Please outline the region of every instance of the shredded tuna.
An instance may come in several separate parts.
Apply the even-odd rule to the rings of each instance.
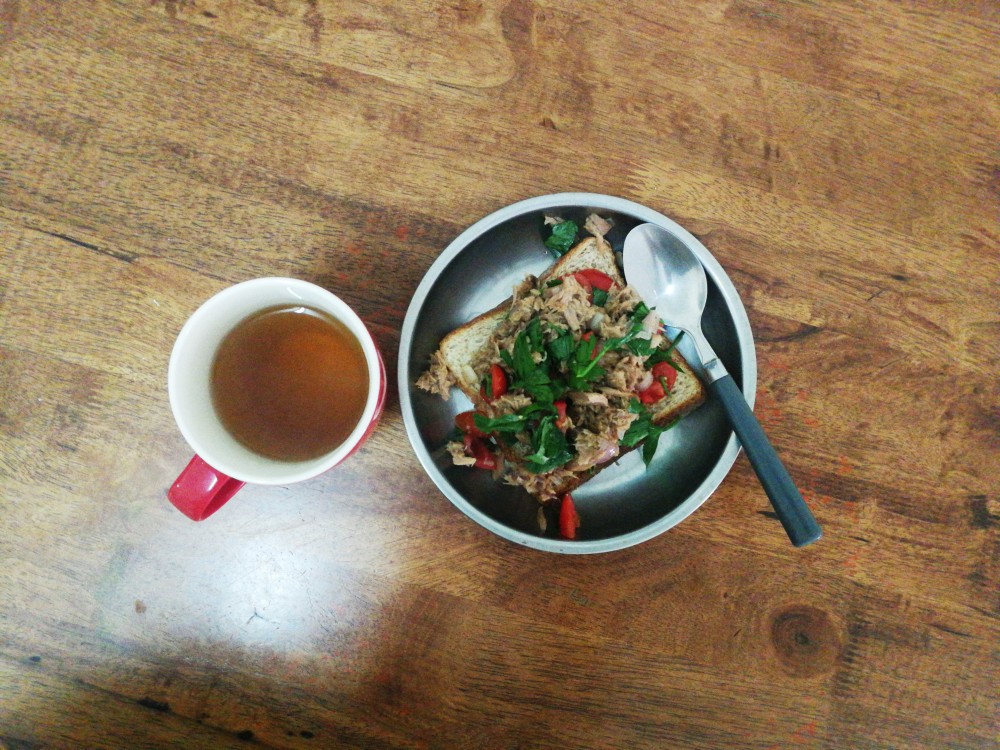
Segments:
[[[617,441],[617,435],[600,434],[584,429],[578,431],[575,443],[577,454],[576,458],[568,464],[567,468],[577,471],[582,471],[606,463],[619,455],[619,447]]]
[[[557,499],[568,481],[575,480],[578,472],[562,467],[543,474],[534,474],[515,464],[507,462],[502,477],[504,482],[511,485],[523,487],[543,503]]]
[[[443,360],[440,351],[436,351],[431,357],[429,368],[416,381],[417,387],[440,396],[445,400],[450,400],[450,389],[457,381]]]
[[[595,392],[589,392],[572,391],[566,394],[573,403],[581,405],[599,405],[608,406],[608,401],[607,396],[601,393]]]
[[[633,393],[624,389],[615,388],[610,386],[602,386],[599,390],[609,401],[614,400],[627,404],[628,402],[634,395]]]
[[[586,219],[584,225],[584,230],[596,237],[603,238],[612,228],[610,221],[592,212]]]
[[[487,412],[489,416],[496,417],[506,414],[511,414],[532,404],[531,399],[524,395],[513,393],[507,393],[492,402],[483,405],[482,408]]]
[[[624,390],[636,391],[638,385],[647,374],[643,359],[637,356],[631,355],[622,358],[615,366],[615,372],[619,372],[623,374],[625,385]]]
[[[590,321],[594,313],[592,305],[587,291],[573,276],[568,276],[563,279],[561,284],[547,288],[547,303],[541,317],[543,321],[562,328],[567,328],[572,332],[577,333],[583,330],[583,324]]]
[[[622,439],[627,431],[634,421],[638,418],[638,414],[632,412],[627,409],[622,408],[609,410],[606,414],[606,418],[618,440]]]
[[[447,444],[447,449],[451,456],[454,465],[461,466],[475,466],[476,459],[467,455],[465,452],[463,443],[452,441]]]
[[[636,305],[642,301],[640,296],[634,290],[631,286],[614,286],[611,290],[607,301],[605,305],[605,311],[609,318],[616,319],[629,315]]]

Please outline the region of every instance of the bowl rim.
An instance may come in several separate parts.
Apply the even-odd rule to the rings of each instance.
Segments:
[[[407,436],[423,469],[452,504],[481,526],[507,540],[533,549],[563,554],[591,554],[615,551],[634,546],[660,535],[681,522],[697,510],[715,491],[733,466],[741,450],[735,434],[731,433],[717,462],[701,484],[676,508],[649,524],[624,534],[597,540],[567,540],[530,534],[503,524],[476,508],[446,481],[421,440],[410,397],[411,379],[409,362],[416,323],[429,293],[441,274],[474,240],[503,223],[523,215],[562,206],[577,206],[614,211],[663,227],[694,251],[717,287],[733,319],[739,345],[743,393],[752,409],[755,401],[757,374],[755,345],[747,313],[739,294],[721,265],[701,242],[681,226],[663,214],[631,200],[599,193],[564,192],[535,196],[503,207],[478,220],[458,235],[430,265],[414,293],[406,312],[400,336],[397,375],[400,405]]]

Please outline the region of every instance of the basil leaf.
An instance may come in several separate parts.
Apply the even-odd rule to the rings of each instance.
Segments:
[[[551,234],[544,242],[545,246],[558,257],[564,254],[571,248],[575,241],[578,231],[578,227],[576,223],[572,221],[564,221],[553,226]]]
[[[638,338],[633,338],[632,340],[628,341],[626,345],[631,352],[636,355],[642,357],[647,357],[651,355],[656,351],[652,346],[650,339]]]
[[[629,411],[638,415],[626,432],[621,441],[621,445],[628,447],[633,447],[643,442],[643,461],[648,467],[657,449],[660,435],[674,426],[680,419],[676,419],[665,425],[658,425],[652,422],[652,417],[649,411],[643,408],[637,399],[632,399],[629,406]]]
[[[527,416],[516,414],[508,414],[494,418],[490,418],[477,413],[472,417],[477,428],[484,433],[501,432],[517,432],[522,431],[527,422]]]
[[[556,338],[549,342],[548,346],[548,350],[553,359],[560,363],[564,363],[568,361],[574,352],[575,343],[571,331],[560,329],[554,329],[559,332]]]
[[[633,447],[648,437],[649,433],[653,426],[651,421],[650,414],[641,404],[637,398],[631,398],[628,409],[630,413],[638,414],[637,418],[633,421],[620,441],[621,445],[628,447]]]
[[[621,445],[631,448],[638,444],[648,436],[651,426],[649,415],[644,410],[632,408],[632,404],[638,404],[637,400],[633,399],[629,410],[640,415],[630,424],[626,432],[621,439]]]
[[[654,350],[650,353],[649,357],[646,361],[647,369],[660,362],[667,362],[676,370],[681,369],[674,359],[670,356],[685,333],[681,330],[678,335],[668,347]]]
[[[608,299],[609,293],[601,289],[595,287],[592,292],[593,296],[593,303],[594,305],[603,307],[606,303]]]
[[[642,457],[645,465],[648,467],[654,456],[657,448],[660,434],[658,430],[650,433],[642,447]]]
[[[543,418],[532,436],[531,447],[532,453],[525,457],[525,464],[527,469],[535,473],[545,473],[565,464],[571,460],[573,455],[570,451],[565,435],[555,425],[555,414]]]
[[[513,350],[512,363],[512,368],[516,376],[520,378],[524,378],[528,376],[537,369],[532,354],[531,345],[526,333],[522,331],[516,338]]]
[[[540,317],[532,317],[528,324],[525,328],[524,333],[527,339],[532,352],[544,353],[544,339],[542,334]]]

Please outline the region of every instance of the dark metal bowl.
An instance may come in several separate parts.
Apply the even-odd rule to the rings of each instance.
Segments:
[[[662,436],[656,455],[647,470],[638,451],[631,452],[573,493],[582,524],[575,541],[560,539],[555,514],[550,515],[547,534],[538,530],[537,502],[521,489],[495,482],[488,472],[453,466],[444,447],[454,428],[454,415],[471,408],[468,399],[455,388],[449,402],[414,387],[444,335],[509,297],[513,287],[529,273],[539,274],[554,260],[543,244],[543,216],[556,215],[582,223],[587,214],[595,211],[615,223],[607,238],[619,252],[625,236],[634,225],[647,222],[657,223],[694,251],[706,268],[709,292],[703,323],[704,332],[752,406],[756,387],[756,355],[749,322],[740,297],[720,264],[698,240],[666,216],[633,202],[610,196],[585,193],[566,193],[537,197],[508,206],[480,220],[455,239],[433,263],[414,294],[402,327],[398,370],[401,407],[408,436],[423,467],[447,498],[473,520],[504,538],[532,548],[562,553],[594,553],[620,549],[645,541],[673,527],[697,509],[719,485],[737,458],[739,445],[720,407],[710,400]]]

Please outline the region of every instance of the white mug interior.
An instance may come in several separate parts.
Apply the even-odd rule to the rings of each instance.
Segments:
[[[223,290],[205,302],[187,321],[178,335],[171,354],[168,371],[168,389],[171,408],[180,431],[196,454],[215,469],[235,479],[258,484],[285,484],[311,478],[337,465],[359,444],[375,417],[383,374],[376,345],[364,324],[349,306],[334,294],[314,284],[297,279],[270,277],[243,282]],[[224,337],[239,323],[256,312],[279,305],[303,305],[328,314],[344,324],[360,343],[365,356],[369,378],[367,400],[361,417],[349,437],[333,451],[311,460],[290,462],[267,458],[248,449],[231,436],[218,419],[211,397],[211,370],[216,352]]]

